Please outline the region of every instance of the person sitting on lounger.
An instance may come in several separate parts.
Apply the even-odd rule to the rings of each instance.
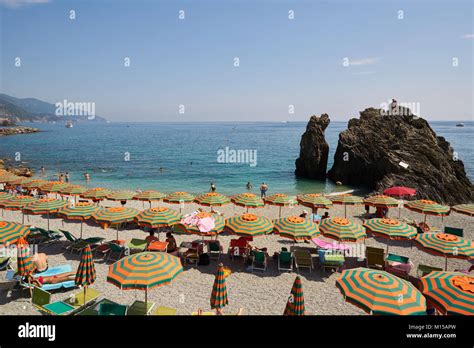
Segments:
[[[166,242],[168,243],[167,250],[168,253],[176,251],[177,247],[177,244],[175,239],[171,232],[168,232],[166,235]]]
[[[152,242],[159,241],[159,238],[155,236],[155,232],[154,229],[151,229],[148,236],[145,239],[147,244],[147,248]]]
[[[32,258],[32,261],[35,265],[35,272],[39,273],[42,272],[46,271],[48,269],[48,265],[47,256],[45,253],[35,253]]]
[[[29,282],[34,285],[38,287],[42,287],[42,285],[47,284],[56,284],[68,281],[74,280],[77,273],[73,272],[68,272],[52,276],[40,276],[36,278],[32,277],[30,277]]]

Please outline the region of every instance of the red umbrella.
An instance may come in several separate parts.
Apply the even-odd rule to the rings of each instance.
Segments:
[[[399,196],[413,196],[416,194],[416,190],[411,188],[400,186],[395,186],[397,187],[392,187],[388,189],[384,190],[384,192],[382,192],[386,195],[395,196],[401,197]]]

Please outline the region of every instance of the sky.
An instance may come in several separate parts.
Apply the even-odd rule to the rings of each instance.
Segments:
[[[332,120],[348,120],[367,107],[379,107],[395,98],[400,103],[410,103],[428,120],[468,120],[474,118],[473,87],[474,2],[470,0],[413,0],[405,1],[377,0],[288,1],[254,0],[202,1],[102,0],[65,1],[51,0],[0,0],[0,74],[0,92],[22,98],[33,97],[53,103],[63,101],[95,103],[96,114],[113,121],[306,121],[310,115],[328,113]]]

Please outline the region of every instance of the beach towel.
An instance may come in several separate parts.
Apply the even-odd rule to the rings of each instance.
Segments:
[[[186,217],[181,220],[180,223],[186,225],[192,226],[196,226],[199,230],[201,232],[209,232],[213,229],[215,228],[215,221],[214,217],[210,216],[205,217],[203,218],[199,218],[196,213],[193,213],[193,214]]]

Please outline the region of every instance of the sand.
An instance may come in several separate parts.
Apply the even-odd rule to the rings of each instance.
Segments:
[[[224,313],[236,313],[240,308],[244,308],[244,314],[255,315],[281,315],[284,310],[296,273],[278,273],[276,260],[270,259],[267,271],[263,273],[246,272],[242,259],[231,260],[225,254],[221,259],[225,266],[231,269],[232,273],[227,279],[229,305],[224,309]],[[179,315],[188,315],[199,308],[210,312],[210,296],[217,264],[215,260],[208,266],[185,266],[183,271],[171,284],[150,290],[148,294],[148,301],[155,302],[157,306],[166,306],[176,308]],[[306,309],[309,314],[320,315],[361,315],[365,313],[357,307],[346,302],[334,283],[341,274],[328,271],[324,275],[314,259],[315,269],[310,273],[304,270],[300,274],[302,278]],[[131,304],[135,299],[144,300],[144,292],[133,290],[124,291],[105,281],[110,263],[96,259],[97,280],[92,287],[101,292],[109,299],[124,304]],[[27,290],[18,290],[11,292],[0,292],[0,315],[33,315],[41,313],[33,307]],[[415,266],[411,272],[411,276],[416,276],[416,268],[419,263],[444,268],[444,258],[426,253],[407,241],[390,241],[390,252],[409,257]],[[463,228],[467,239],[472,240],[474,235],[473,218],[453,212],[450,216],[444,218],[428,216],[429,225],[440,228],[447,226]],[[80,257],[77,253],[73,254],[63,251],[64,243],[59,242],[46,247],[40,247],[38,251],[48,254],[50,267],[70,263],[75,270],[78,266]],[[270,255],[280,250],[282,246],[290,247],[292,242],[277,235],[270,235],[255,238],[252,244],[257,247],[267,247]],[[109,240],[115,239],[115,229],[104,230],[91,221],[84,225],[83,237],[102,236]],[[51,218],[51,229],[66,229],[78,237],[81,225],[77,222]],[[131,224],[119,233],[119,237],[128,241],[134,238],[144,238],[148,235]],[[227,217],[245,212],[243,208],[230,204],[216,209]],[[467,260],[449,259],[448,270],[469,268],[470,264]],[[252,210],[270,218],[278,218],[278,207],[267,206],[262,209]],[[43,216],[29,216],[24,223],[46,228],[47,222]],[[78,288],[68,291],[53,292],[52,301],[67,299],[72,293],[79,292]],[[17,211],[5,211],[3,220],[21,222],[21,213]],[[375,239],[369,235],[365,245],[386,248],[387,240]],[[357,216],[364,212],[364,206],[348,207],[348,217],[356,216],[355,221],[362,222]],[[422,221],[422,215],[402,208],[402,217]],[[305,207],[297,206],[293,208],[283,208],[283,216],[300,214]],[[201,237],[193,235],[181,235],[175,234],[178,245],[183,241],[192,241]],[[237,237],[229,235],[219,235],[219,241],[223,244],[225,253],[231,239]],[[132,201],[126,205],[142,210],[148,208],[148,203]],[[331,216],[343,216],[344,209],[340,206],[334,206],[330,211]],[[182,213],[190,213],[198,208],[198,204],[187,204]],[[176,209],[180,207],[155,201],[152,206],[166,206]],[[119,206],[119,202],[103,201],[101,206]],[[391,209],[390,216],[398,218],[398,208]],[[299,245],[314,247],[313,244],[298,243]],[[5,270],[0,275],[1,280],[5,278]],[[166,235],[160,234],[160,240],[164,239]]]

